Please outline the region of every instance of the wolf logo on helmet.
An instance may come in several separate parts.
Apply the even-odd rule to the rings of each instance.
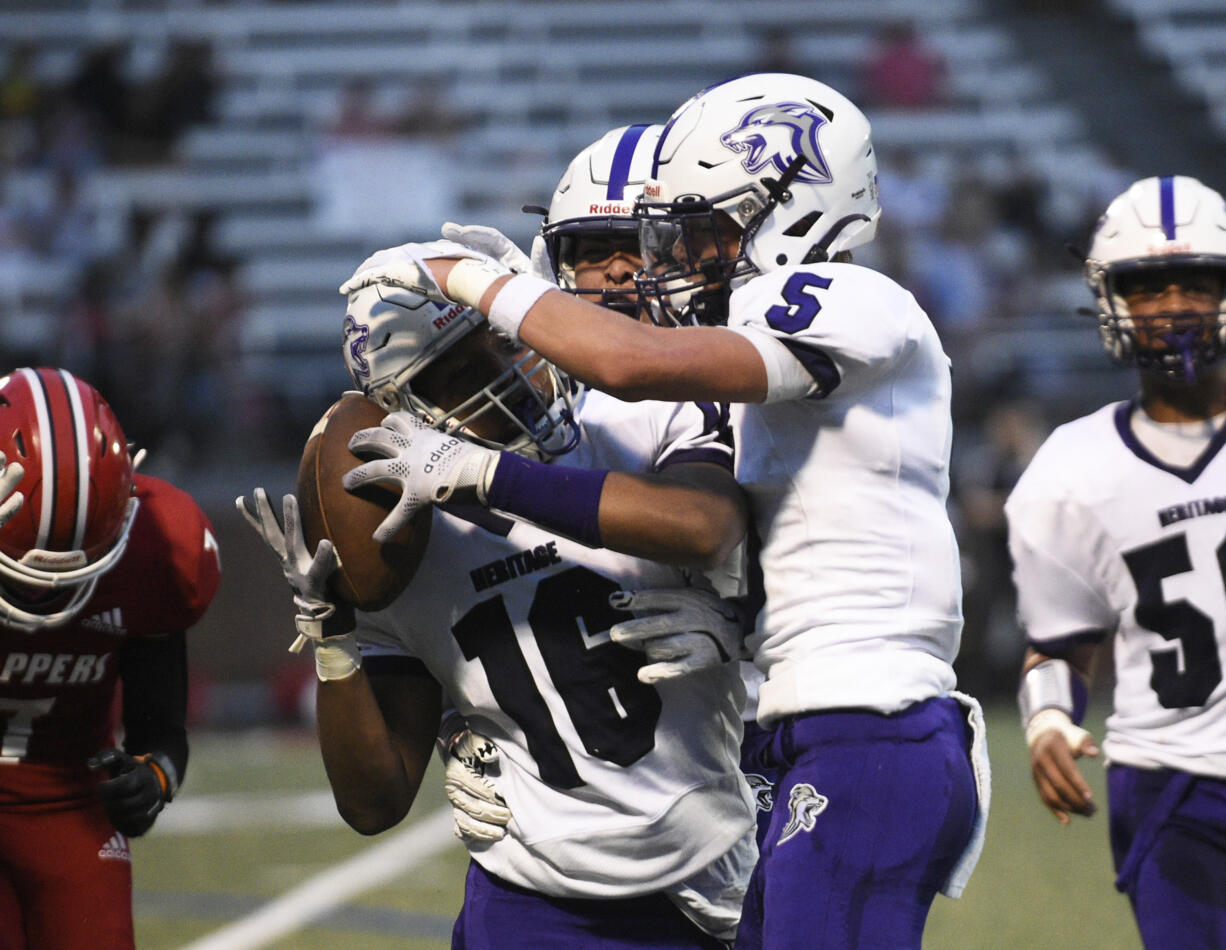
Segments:
[[[810,104],[798,102],[782,102],[756,108],[745,114],[735,128],[720,136],[720,142],[735,152],[746,152],[741,164],[751,174],[772,166],[779,174],[785,173],[799,155],[807,160],[793,180],[815,184],[830,183],[832,179],[827,162],[818,144],[818,133],[829,121]]]
[[[369,327],[356,321],[353,316],[346,314],[343,326],[343,335],[347,356],[346,361],[355,384],[362,386],[369,380],[370,368],[369,362],[364,356],[369,340]]]
[[[876,159],[868,120],[850,100],[818,81],[792,74],[751,74],[711,86],[681,106],[668,121],[656,151],[651,177],[637,206],[644,265],[638,285],[661,323],[726,323],[728,295],[756,276],[799,264],[823,261],[874,239],[879,215]],[[728,161],[729,152],[742,156],[739,161]],[[730,116],[742,117],[729,128]]]

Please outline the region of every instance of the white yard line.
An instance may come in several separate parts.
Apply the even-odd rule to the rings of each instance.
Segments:
[[[364,891],[377,887],[427,861],[454,844],[452,807],[445,806],[400,831],[388,836],[355,856],[320,873],[265,905],[255,912],[186,946],[181,950],[254,950],[301,929]],[[168,816],[175,809],[167,809]]]
[[[256,828],[270,829],[304,827],[346,827],[338,814],[331,791],[314,791],[294,794],[282,792],[256,793],[233,793],[191,796],[178,799],[158,816],[157,831],[158,836],[202,834]]]

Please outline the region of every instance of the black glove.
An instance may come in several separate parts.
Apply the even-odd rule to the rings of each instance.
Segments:
[[[88,763],[92,769],[105,771],[110,777],[98,785],[98,792],[109,818],[116,830],[129,837],[139,836],[147,832],[172,794],[165,771],[155,760],[148,756],[135,757],[121,749],[111,748],[101,752]]]

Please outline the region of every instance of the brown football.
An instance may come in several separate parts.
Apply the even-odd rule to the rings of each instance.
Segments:
[[[350,452],[347,445],[354,432],[379,425],[386,411],[357,392],[349,392],[330,407],[315,426],[304,449],[297,479],[297,492],[304,536],[312,552],[323,537],[331,539],[341,564],[329,579],[332,592],[341,600],[364,611],[384,609],[404,590],[418,567],[428,541],[433,513],[430,507],[423,508],[393,540],[381,545],[372,540],[374,530],[398,502],[398,495],[392,489],[377,485],[366,486],[354,494],[343,489],[342,476],[365,460]]]

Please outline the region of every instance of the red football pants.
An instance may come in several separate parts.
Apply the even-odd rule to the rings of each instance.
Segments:
[[[127,839],[113,829],[100,803],[90,802],[85,806],[49,806],[38,810],[32,808],[0,809],[0,949],[12,950],[78,950],[89,947],[129,950],[134,947],[131,905],[132,899],[131,857]]]

